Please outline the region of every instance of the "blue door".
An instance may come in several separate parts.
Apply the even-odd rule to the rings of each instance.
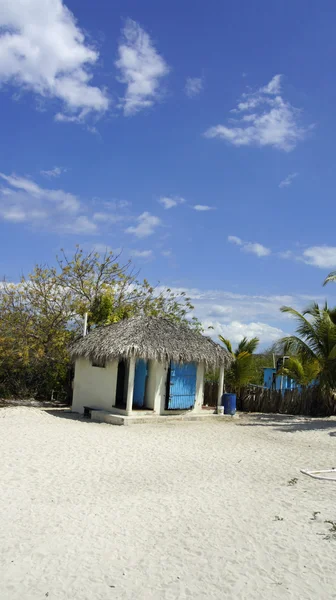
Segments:
[[[190,409],[194,406],[196,395],[196,374],[197,368],[195,363],[180,364],[171,362],[170,373],[168,371],[167,401],[166,406],[168,410]]]
[[[140,408],[144,406],[145,396],[145,390],[147,374],[147,361],[141,360],[143,359],[138,359],[136,362],[134,383],[133,402],[133,406]]]

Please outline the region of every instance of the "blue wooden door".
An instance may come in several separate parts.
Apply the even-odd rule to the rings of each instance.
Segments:
[[[166,405],[168,410],[190,409],[194,406],[196,395],[196,375],[197,367],[195,363],[180,364],[171,362],[170,371],[170,379],[168,389],[168,401]]]
[[[145,398],[145,392],[147,373],[147,361],[141,360],[143,359],[138,359],[136,362],[134,383],[133,402],[133,406],[140,408],[144,406]]]

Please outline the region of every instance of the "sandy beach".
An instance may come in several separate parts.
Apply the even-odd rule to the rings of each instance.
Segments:
[[[18,407],[0,409],[0,437],[1,441],[0,488],[0,598],[4,600],[33,600],[180,599],[324,599],[336,598],[335,556],[336,536],[329,521],[336,521],[336,483],[315,480],[299,473],[301,468],[328,468],[336,466],[336,419],[307,419],[265,415],[244,416],[237,422],[203,422],[117,427],[75,419],[65,412]]]

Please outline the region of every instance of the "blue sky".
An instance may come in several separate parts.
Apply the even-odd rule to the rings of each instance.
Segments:
[[[278,312],[282,303],[304,308],[313,298],[322,301],[328,292],[331,303],[336,290],[321,288],[322,279],[336,266],[335,209],[334,135],[336,83],[333,71],[335,56],[334,31],[336,4],[327,0],[320,6],[299,0],[274,4],[266,0],[214,2],[191,1],[162,3],[146,0],[103,1],[73,0],[0,0],[0,80],[1,122],[0,205],[1,273],[14,281],[37,262],[51,262],[61,246],[70,253],[77,242],[87,248],[123,248],[125,260],[131,256],[145,278],[189,292],[205,325],[238,341],[242,335],[259,335],[264,347],[292,328],[292,322]]]

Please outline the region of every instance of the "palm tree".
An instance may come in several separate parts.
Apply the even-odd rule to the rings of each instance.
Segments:
[[[286,376],[290,378],[303,388],[305,388],[316,379],[319,375],[321,368],[320,362],[316,359],[307,359],[304,357],[293,356],[287,358],[284,364],[277,373],[277,375]]]
[[[331,282],[335,282],[336,280],[336,271],[331,271],[325,279],[323,283],[323,287],[324,286]]]
[[[317,303],[314,303],[301,313],[293,308],[286,306],[281,307],[281,312],[290,314],[296,319],[297,323],[296,335],[287,336],[279,341],[276,346],[278,350],[286,354],[290,354],[296,358],[302,363],[306,363],[308,371],[311,374],[317,370],[316,360],[319,365],[319,380],[322,387],[336,388],[336,328],[333,321],[335,315],[335,311],[329,309],[327,303],[321,308]],[[296,362],[296,369],[301,369]],[[312,363],[309,367],[308,363]]]
[[[220,341],[225,345],[228,352],[232,355],[233,361],[231,367],[226,373],[226,383],[231,391],[239,394],[241,388],[251,382],[254,376],[253,352],[255,351],[259,343],[259,339],[255,337],[249,340],[245,336],[238,345],[237,349],[233,351],[231,342],[222,336],[219,336]]]

